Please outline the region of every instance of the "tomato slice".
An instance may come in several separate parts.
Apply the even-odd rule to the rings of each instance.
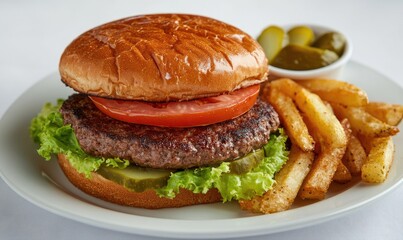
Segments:
[[[148,125],[168,127],[190,127],[207,125],[220,122],[238,117],[249,110],[255,103],[259,92],[260,86],[258,84],[226,94],[214,97],[210,97],[181,102],[171,102],[161,103],[126,100],[117,100],[91,96],[89,97],[102,112],[111,117],[126,122]]]

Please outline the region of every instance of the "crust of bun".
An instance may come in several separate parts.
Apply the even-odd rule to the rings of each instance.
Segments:
[[[118,184],[103,177],[96,173],[92,173],[92,178],[87,178],[75,170],[70,164],[65,155],[59,153],[58,157],[58,161],[61,168],[71,183],[84,192],[95,197],[114,203],[127,206],[151,209],[170,208],[201,204],[220,202],[221,200],[221,194],[215,189],[211,190],[205,194],[195,194],[190,191],[183,189],[181,189],[174,199],[162,198],[159,197],[154,190],[149,190],[139,193],[130,191]]]
[[[88,94],[111,98],[150,101],[177,101],[217,95],[262,82],[267,79],[268,63],[263,50],[253,38],[241,30],[220,21],[205,17],[193,15],[175,14],[155,14],[130,17],[101,25],[84,33],[74,40],[65,50],[61,57],[59,67],[61,77],[63,82],[77,91]]]

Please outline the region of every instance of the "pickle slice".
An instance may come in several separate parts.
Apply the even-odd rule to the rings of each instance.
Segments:
[[[257,40],[262,47],[269,61],[269,63],[272,61],[282,48],[284,46],[288,43],[288,38],[283,29],[277,26],[270,26],[265,29],[264,29],[260,35],[257,39]]]
[[[238,159],[231,162],[229,166],[230,168],[230,172],[233,173],[238,174],[242,174],[246,173],[250,171],[260,163],[263,159],[265,157],[263,149],[259,149],[257,150],[252,152]]]
[[[316,40],[312,46],[317,48],[329,50],[334,52],[340,56],[342,55],[345,47],[346,41],[346,40],[342,34],[335,32],[328,32],[321,36]]]
[[[170,176],[172,171],[163,169],[157,169],[145,168],[131,165],[123,169],[108,167],[104,166],[98,169],[97,173],[105,178],[123,186],[128,189],[135,192],[142,192],[148,189],[155,189],[160,188],[166,186],[168,180]],[[258,165],[264,157],[264,149],[259,149],[248,154],[238,159],[231,162],[229,166],[231,173],[239,174],[243,174],[248,172]]]
[[[301,45],[306,46],[311,45],[315,38],[314,33],[312,29],[306,26],[298,26],[294,27],[288,31],[289,40],[289,44]]]
[[[306,46],[294,45],[288,45],[282,49],[272,63],[273,66],[285,69],[294,70],[308,70],[315,69],[326,66],[332,63],[338,59],[338,55],[332,51]]]
[[[98,169],[97,173],[103,176],[103,177],[121,185],[130,190],[136,192],[142,192],[148,189],[153,189],[160,188],[166,186],[168,180],[170,176],[171,172],[170,170],[160,169],[153,169],[134,166],[129,166],[124,169],[121,169],[109,167],[102,167]]]

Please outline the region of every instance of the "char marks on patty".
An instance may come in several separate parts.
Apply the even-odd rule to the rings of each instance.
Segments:
[[[84,151],[94,156],[111,157],[117,157],[127,159],[136,164],[144,167],[178,169],[212,165],[237,158],[263,146],[269,138],[270,133],[278,128],[279,122],[278,115],[268,103],[258,100],[251,110],[241,116],[231,120],[207,126],[184,128],[168,128],[126,123],[109,117],[99,111],[89,98],[83,94],[74,94],[65,101],[61,109],[65,124],[71,124],[79,142]]]

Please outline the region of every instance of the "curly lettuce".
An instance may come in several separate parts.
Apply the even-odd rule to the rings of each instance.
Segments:
[[[56,105],[52,105],[51,103],[46,103],[39,114],[31,121],[30,132],[31,136],[34,141],[39,144],[38,154],[47,160],[50,160],[52,155],[60,153],[66,155],[69,160],[71,165],[79,172],[89,178],[92,172],[97,171],[102,165],[119,168],[124,168],[129,165],[129,161],[116,158],[103,158],[91,156],[84,152],[80,146],[72,128],[71,125],[64,125],[62,116],[59,110],[64,100],[58,100]]]
[[[172,173],[166,186],[156,190],[159,195],[164,197],[173,198],[178,193],[180,188],[184,188],[197,193],[204,193],[213,188],[217,188],[221,194],[224,202],[233,200],[250,199],[256,195],[260,196],[272,187],[274,180],[274,174],[279,171],[288,158],[288,152],[286,148],[286,143],[287,137],[282,129],[271,135],[269,141],[264,147],[265,157],[258,165],[249,172],[241,175],[230,172],[229,162],[223,162],[217,167],[204,167],[193,169],[189,169]]]

